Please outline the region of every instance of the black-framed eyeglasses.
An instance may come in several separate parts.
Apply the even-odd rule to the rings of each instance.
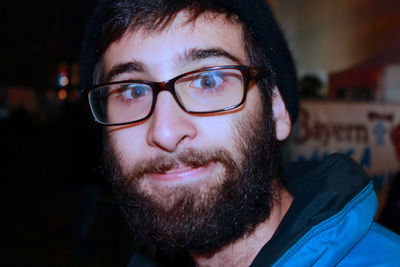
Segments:
[[[170,92],[180,107],[186,112],[196,114],[217,113],[235,109],[244,103],[246,98],[249,81],[252,79],[256,80],[266,77],[265,69],[260,67],[251,67],[239,65],[228,65],[201,69],[185,73],[167,81],[161,82],[156,82],[136,80],[129,80],[104,83],[85,90],[87,94],[90,107],[96,122],[107,126],[128,124],[143,121],[151,116],[155,108],[157,97],[160,92],[165,90]]]

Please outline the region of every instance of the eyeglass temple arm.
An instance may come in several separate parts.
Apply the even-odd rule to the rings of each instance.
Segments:
[[[249,70],[249,74],[251,78],[257,80],[263,78],[265,78],[267,76],[266,69],[263,67],[251,67]]]

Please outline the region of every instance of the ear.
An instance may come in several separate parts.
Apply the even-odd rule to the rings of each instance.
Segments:
[[[279,91],[277,87],[274,87],[273,92],[272,106],[275,122],[276,132],[276,136],[279,141],[282,141],[287,138],[290,132],[291,128],[291,122],[290,117],[287,110],[285,106],[285,104]]]

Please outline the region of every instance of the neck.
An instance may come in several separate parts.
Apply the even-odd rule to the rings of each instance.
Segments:
[[[235,266],[239,267],[244,266],[249,266],[262,248],[271,238],[285,215],[293,199],[293,198],[286,190],[282,189],[277,195],[276,199],[273,204],[270,216],[264,222],[260,223],[252,233],[243,237],[240,239],[222,248],[212,255],[206,257],[201,255],[191,254],[197,266],[201,267],[212,266]]]

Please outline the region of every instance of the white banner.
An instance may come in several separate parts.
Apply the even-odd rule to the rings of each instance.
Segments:
[[[386,193],[392,178],[400,169],[400,104],[396,105],[356,102],[302,101],[299,119],[293,129],[288,145],[289,158],[293,161],[320,160],[330,153],[337,152],[350,156],[362,166],[368,175],[372,177],[378,192]]]

